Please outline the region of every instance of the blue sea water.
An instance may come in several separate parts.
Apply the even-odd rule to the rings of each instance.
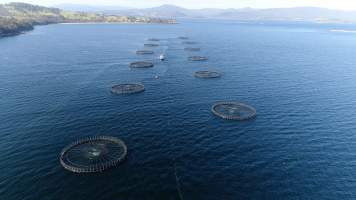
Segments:
[[[249,199],[356,199],[356,33],[334,30],[356,30],[356,26],[323,24],[243,23],[224,21],[188,21],[175,25],[113,24],[62,24],[36,27],[34,31],[19,36],[0,39],[0,200],[58,200],[137,199],[141,200],[180,199],[179,191],[184,199],[224,200]],[[128,159],[120,166],[98,174],[74,174],[63,169],[59,162],[59,154],[63,147],[78,139],[96,135],[106,135],[118,137],[125,141],[128,147]],[[226,121],[213,116],[210,110],[213,103],[226,100],[235,100],[254,106],[257,111],[257,119],[243,122]],[[117,96],[110,94],[110,87],[115,83],[139,82],[145,84],[146,92],[135,95]],[[139,56],[134,52],[141,49],[148,38],[161,38],[161,46],[155,49],[156,56]],[[220,79],[206,80],[194,78],[193,72],[212,68],[224,74]],[[187,36],[201,48],[201,52],[185,52],[178,36]],[[129,62],[153,59],[156,66],[152,69],[134,70],[128,67]],[[189,55],[200,55],[209,57],[208,62],[191,62],[186,60]],[[168,60],[163,62],[157,61],[157,55],[164,51]]]

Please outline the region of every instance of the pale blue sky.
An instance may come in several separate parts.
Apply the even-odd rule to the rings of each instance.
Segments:
[[[94,5],[111,5],[129,7],[137,7],[141,8],[146,7],[152,7],[164,4],[171,4],[188,8],[239,8],[243,7],[266,8],[304,6],[312,6],[339,9],[356,10],[356,0],[12,0],[15,1],[19,1],[36,4],[48,6],[65,3],[79,4]],[[6,3],[11,1],[4,0],[0,0],[0,3]]]

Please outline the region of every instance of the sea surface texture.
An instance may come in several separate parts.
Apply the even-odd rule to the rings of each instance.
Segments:
[[[115,24],[62,24],[36,27],[34,31],[19,36],[0,39],[0,200],[105,200],[124,199],[131,200],[176,200],[297,199],[356,199],[356,40],[355,27],[349,25],[260,23],[240,23],[224,21],[184,21],[176,25]],[[59,163],[59,154],[65,146],[78,139],[99,135],[113,136],[124,140],[128,148],[128,158],[119,166],[102,173],[90,174],[74,174],[64,169]],[[247,121],[226,121],[211,114],[211,106],[218,101],[237,101],[253,106],[257,111],[257,118]],[[145,85],[145,92],[132,95],[114,95],[109,92],[112,85],[120,83],[141,83]],[[155,55],[135,55],[136,50],[142,50],[148,38],[160,38],[159,47],[145,47],[155,51]],[[215,70],[222,73],[222,77],[217,79],[198,79],[192,75],[198,70]],[[156,66],[146,69],[129,69],[129,63],[142,60],[152,60]],[[188,61],[188,56],[206,56],[210,60],[203,62]],[[182,44],[178,36],[185,36],[198,44]],[[187,52],[182,49],[189,46],[202,48],[200,52]],[[165,53],[167,59],[163,62],[158,60],[159,53]]]

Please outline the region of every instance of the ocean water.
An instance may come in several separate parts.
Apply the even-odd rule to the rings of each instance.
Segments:
[[[262,199],[356,199],[356,40],[355,27],[350,25],[261,23],[241,23],[225,21],[186,21],[176,25],[112,24],[62,24],[36,27],[34,31],[19,36],[0,39],[0,200],[53,200],[74,199],[78,200],[123,199],[155,200],[160,199],[211,200]],[[106,135],[118,137],[125,141],[128,147],[128,159],[118,167],[96,174],[74,174],[63,169],[59,162],[59,154],[63,147],[80,138],[97,135]],[[246,122],[226,121],[216,117],[209,111],[214,102],[226,100],[235,100],[254,106],[257,111],[257,118]],[[115,83],[142,82],[147,90],[143,93],[126,96],[115,96],[110,93],[110,87]],[[156,55],[139,56],[134,52],[141,49],[148,38],[161,38],[161,46],[155,49]],[[220,79],[206,80],[193,78],[194,71],[212,69],[224,73]],[[128,67],[129,62],[153,59],[155,68],[134,71]],[[202,52],[185,52],[178,36],[188,36]],[[189,55],[200,55],[209,57],[208,62],[191,62],[186,60]],[[163,62],[156,60],[160,52],[165,52],[167,60]]]

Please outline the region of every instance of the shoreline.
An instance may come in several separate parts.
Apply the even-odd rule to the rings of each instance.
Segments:
[[[111,15],[107,15],[96,13],[85,12],[67,11],[56,8],[52,8],[24,3],[9,3],[7,4],[0,4],[0,9],[2,14],[0,17],[0,38],[19,35],[19,34],[33,30],[36,26],[41,25],[64,24],[175,24],[177,23],[175,19],[160,18],[139,16]]]
[[[32,27],[26,30],[22,29],[23,30],[13,30],[13,32],[4,33],[0,33],[0,40],[1,38],[12,37],[17,36],[34,30],[36,26],[43,26],[60,24],[65,25],[86,25],[105,24],[117,24],[115,25],[124,24],[141,24],[139,25],[146,24],[157,24],[170,25],[179,24],[176,22],[172,23],[168,23],[150,22],[146,22],[148,23],[142,22],[60,22],[56,23],[42,24],[32,25]]]

